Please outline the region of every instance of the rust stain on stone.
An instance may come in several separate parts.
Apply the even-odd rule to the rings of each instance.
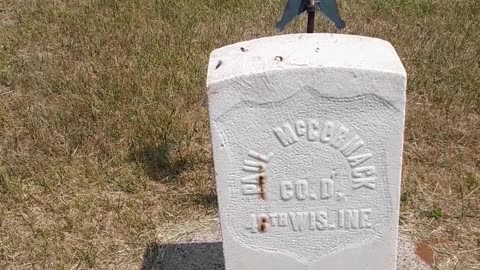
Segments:
[[[259,177],[260,194],[262,200],[265,200],[266,199],[265,182],[265,177],[262,173]]]
[[[268,221],[266,217],[262,217],[261,222],[259,227],[259,231],[263,233],[266,232]]]

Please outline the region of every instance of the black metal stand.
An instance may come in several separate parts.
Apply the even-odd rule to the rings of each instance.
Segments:
[[[312,33],[314,32],[315,20],[315,12],[316,10],[314,1],[310,1],[310,2],[307,6],[308,19],[307,26],[307,33]]]

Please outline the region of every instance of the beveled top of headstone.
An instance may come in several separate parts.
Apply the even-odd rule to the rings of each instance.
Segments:
[[[297,34],[268,37],[233,44],[214,50],[211,54],[208,68],[207,85],[209,86],[227,81],[231,79],[254,74],[273,73],[270,83],[273,88],[275,76],[289,76],[289,74],[282,74],[282,69],[288,73],[296,69],[309,69],[317,67],[328,69],[336,68],[356,70],[369,70],[397,74],[406,79],[406,71],[395,50],[389,42],[380,39],[353,35],[331,34],[320,34]],[[353,96],[357,94],[355,87],[345,87],[325,88],[329,96],[338,97]],[[389,93],[390,87],[385,87],[379,91],[378,87],[372,87],[370,93],[395,102],[397,96],[405,93]],[[275,95],[270,95],[271,101],[292,94],[281,91],[291,91],[292,87],[288,85],[284,87],[275,87]],[[315,76],[317,74],[296,74],[291,83],[302,87],[302,81],[307,77]],[[325,80],[325,83],[336,84],[343,79],[337,76],[329,78],[313,78],[319,81]],[[220,108],[214,108],[213,116],[224,111]],[[368,94],[362,89],[360,94]]]
[[[377,70],[405,75],[407,74],[394,48],[389,42],[380,39],[353,35],[333,34],[323,34],[297,34],[268,37],[237,43],[214,50],[210,55],[209,71],[207,84],[211,84],[228,78],[286,68],[294,66],[312,66],[352,68]],[[220,66],[216,68],[220,61]]]

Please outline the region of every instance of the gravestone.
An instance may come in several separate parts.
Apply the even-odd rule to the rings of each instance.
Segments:
[[[356,269],[383,270],[395,270],[405,107],[406,72],[393,47],[386,41],[358,36],[323,34],[298,34],[264,38],[230,45],[213,51],[210,59],[207,81],[212,142],[226,270],[298,270],[303,269],[348,270]]]

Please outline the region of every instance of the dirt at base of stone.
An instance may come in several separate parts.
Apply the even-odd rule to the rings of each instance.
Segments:
[[[181,241],[176,243],[164,244],[155,244],[150,246],[145,255],[141,270],[225,270],[221,236],[218,225],[214,225],[209,228],[187,235],[183,235]],[[397,270],[427,270],[432,269],[423,263],[415,253],[415,246],[409,237],[402,233],[399,236]]]

